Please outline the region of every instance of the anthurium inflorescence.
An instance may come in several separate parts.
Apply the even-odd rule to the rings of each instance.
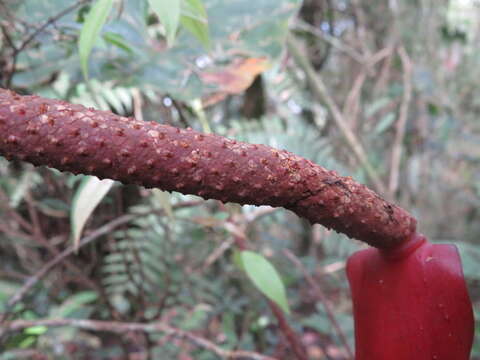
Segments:
[[[463,277],[460,259],[454,245],[432,245],[416,232],[416,220],[403,209],[386,201],[363,185],[284,150],[241,142],[210,134],[127,118],[62,101],[33,96],[21,96],[11,91],[0,89],[0,154],[8,159],[16,159],[75,173],[89,174],[135,184],[243,204],[282,206],[315,223],[319,223],[379,248],[358,252],[349,259],[347,269],[354,307],[356,346],[356,359],[361,360],[407,360],[411,359],[468,360],[473,334],[473,316],[471,304]]]

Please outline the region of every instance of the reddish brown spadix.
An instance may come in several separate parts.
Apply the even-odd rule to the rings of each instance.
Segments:
[[[356,353],[355,360],[469,360],[474,332],[474,321],[471,303],[465,283],[458,251],[454,245],[431,245],[422,235],[415,235],[396,249],[385,251],[372,248],[355,253],[348,261],[347,272],[351,289],[354,308]]]
[[[215,135],[207,135],[191,130],[184,130],[151,122],[145,122],[91,109],[61,101],[32,96],[22,96],[0,88],[0,154],[10,159],[17,159],[76,173],[91,174],[99,177],[189,194],[243,204],[282,206],[293,211],[313,223],[318,223],[380,248],[393,248],[415,232],[416,220],[400,207],[386,201],[363,185],[356,183],[349,177],[342,177],[292,153],[262,145],[247,144]]]

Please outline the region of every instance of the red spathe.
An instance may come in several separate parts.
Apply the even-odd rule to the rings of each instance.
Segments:
[[[473,341],[474,323],[472,307],[464,279],[460,258],[455,245],[436,245],[429,243],[422,235],[416,235],[401,249],[397,249],[388,253],[372,248],[355,253],[348,260],[347,273],[350,284],[354,309],[355,326],[356,360],[468,360]]]

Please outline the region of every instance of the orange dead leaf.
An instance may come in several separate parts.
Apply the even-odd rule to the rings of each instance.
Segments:
[[[229,94],[237,94],[242,92],[248,88],[252,83],[257,75],[268,69],[269,65],[268,61],[266,57],[262,57],[260,58],[248,58],[235,61],[230,65],[222,69],[216,71],[200,73],[199,75],[201,79],[205,84],[216,85],[219,90],[215,93],[209,96],[206,102],[206,105],[210,105],[219,101],[226,97]]]

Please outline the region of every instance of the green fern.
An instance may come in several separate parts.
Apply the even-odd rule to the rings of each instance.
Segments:
[[[98,108],[99,105],[102,110],[108,110],[113,109],[118,114],[123,115],[127,115],[132,112],[134,88],[129,88],[116,85],[111,82],[99,82],[98,80],[92,79],[90,82],[91,87],[95,95],[95,99],[85,83],[78,84],[75,89],[75,95],[71,97],[70,101],[74,103],[79,103],[85,105],[83,106]]]

